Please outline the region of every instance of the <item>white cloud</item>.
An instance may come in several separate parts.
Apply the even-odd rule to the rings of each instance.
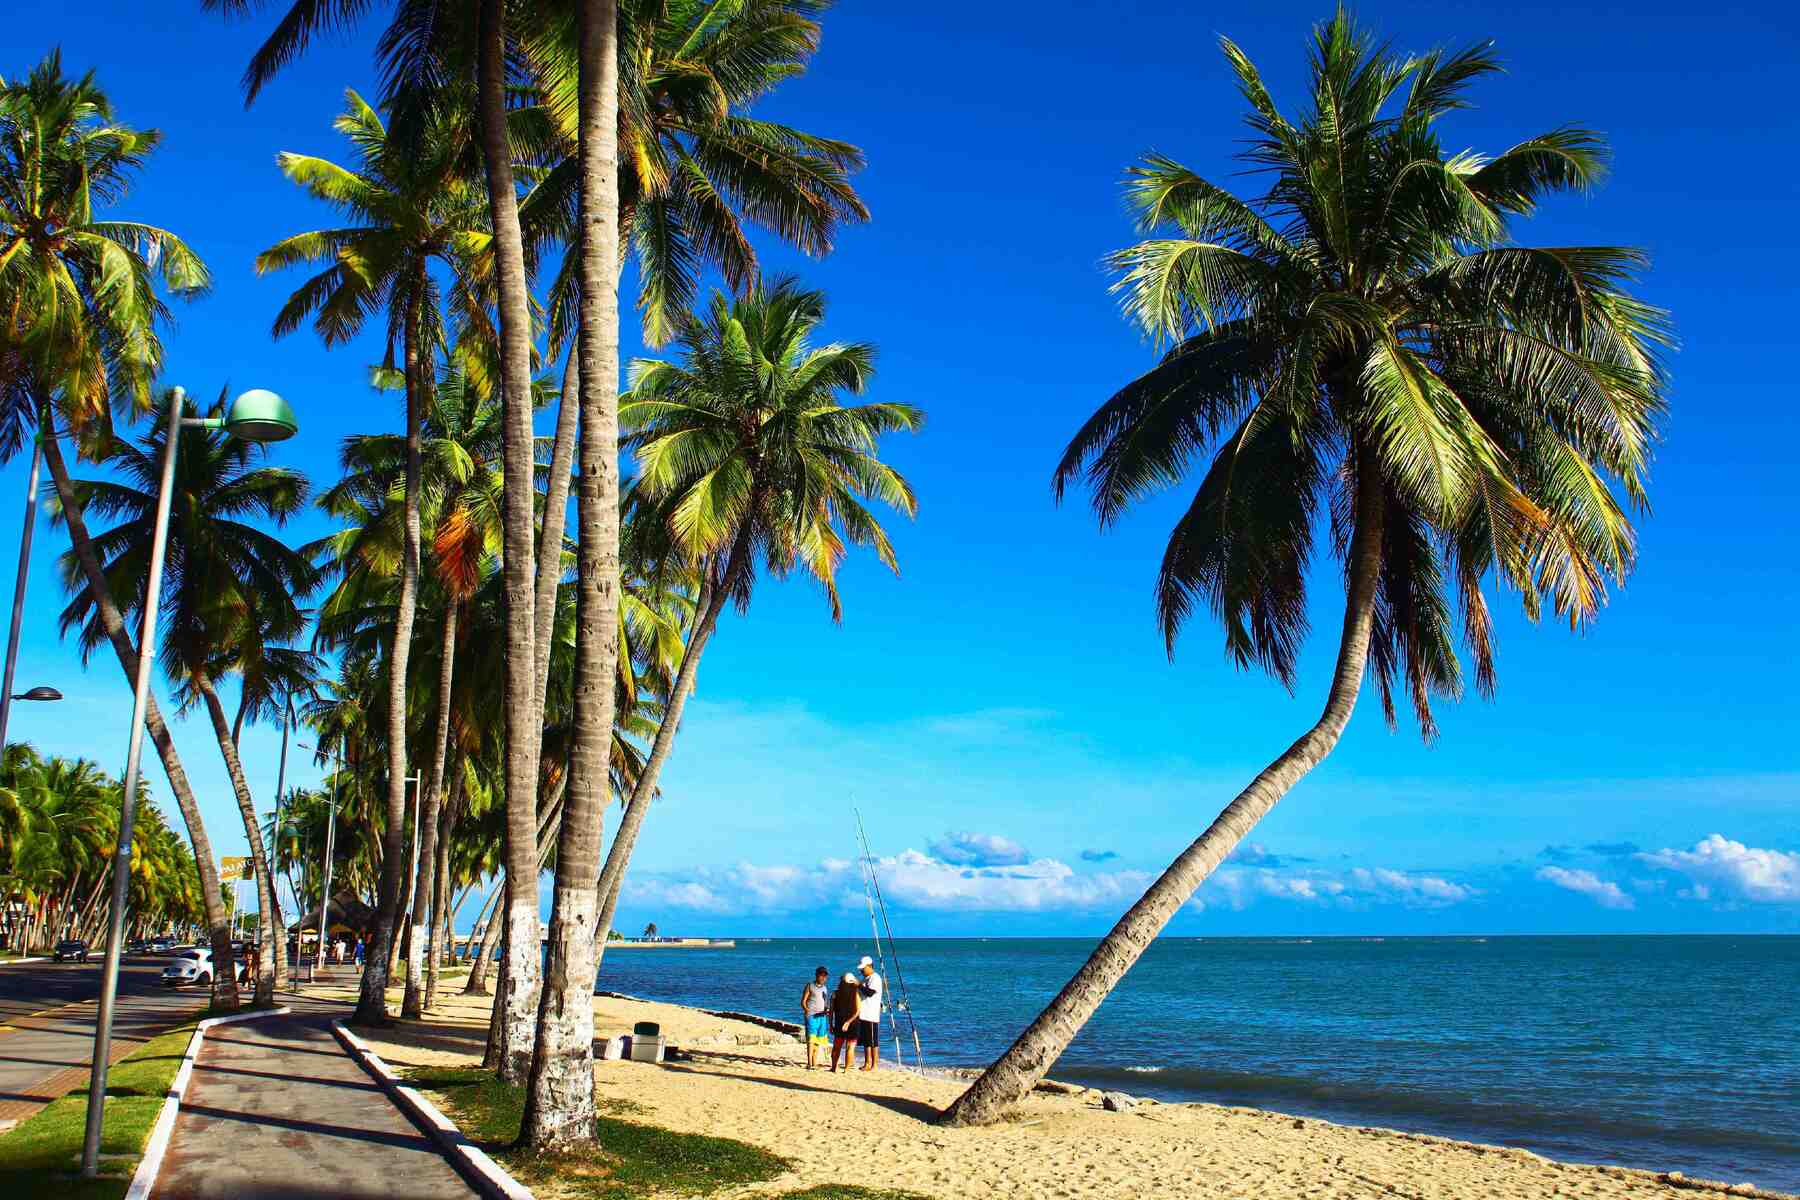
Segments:
[[[1591,897],[1596,903],[1605,908],[1626,910],[1635,908],[1635,901],[1615,883],[1598,877],[1594,872],[1584,869],[1568,869],[1548,865],[1536,872],[1536,878],[1564,889]]]
[[[1353,886],[1365,892],[1395,897],[1405,902],[1431,906],[1454,904],[1478,895],[1476,888],[1451,882],[1436,876],[1410,874],[1386,868],[1358,868],[1349,872]]]
[[[951,865],[976,867],[1021,865],[1030,861],[1029,852],[1019,843],[999,835],[965,831],[952,831],[928,844],[928,850],[933,857]]]
[[[887,903],[901,908],[968,912],[1021,912],[1117,910],[1137,899],[1152,878],[1141,871],[1080,873],[1056,859],[1040,858],[1028,862],[976,867],[948,862],[911,849],[876,861],[879,879]],[[703,868],[679,878],[647,876],[627,880],[626,895],[634,903],[717,912],[790,912],[819,907],[854,909],[864,905],[863,879],[858,863],[826,859],[812,867],[760,866],[746,862],[723,868]]]
[[[1480,893],[1474,888],[1429,875],[1417,875],[1387,868],[1355,868],[1343,874],[1320,869],[1280,870],[1269,867],[1226,866],[1215,872],[1192,902],[1199,908],[1215,902],[1238,911],[1260,898],[1360,907],[1370,903],[1400,903],[1409,907],[1440,907],[1470,899]]]
[[[1650,865],[1685,875],[1693,885],[1679,893],[1683,898],[1705,900],[1714,896],[1763,903],[1800,903],[1800,853],[1754,848],[1713,833],[1688,850],[1667,849],[1637,854],[1638,859]]]

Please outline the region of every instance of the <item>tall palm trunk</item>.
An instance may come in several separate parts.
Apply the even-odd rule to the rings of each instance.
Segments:
[[[471,967],[471,971],[463,990],[463,994],[488,995],[487,979],[489,968],[499,944],[504,924],[502,912],[505,893],[505,882],[503,878],[497,882],[494,896],[490,900],[490,905],[483,908],[488,916],[483,927],[483,935]]]
[[[405,858],[401,851],[405,829],[405,792],[407,769],[407,674],[417,600],[421,535],[420,498],[421,450],[420,429],[424,389],[419,306],[426,289],[420,277],[408,307],[405,328],[406,461],[404,491],[404,532],[400,587],[393,634],[389,652],[388,763],[387,827],[384,832],[375,925],[366,953],[358,1003],[353,1019],[360,1024],[386,1024],[388,1017],[386,998],[394,936],[399,922]]]
[[[567,1148],[594,1141],[596,1130],[592,1047],[597,890],[602,814],[609,797],[610,746],[615,714],[619,592],[618,353],[617,13],[615,0],[586,0],[579,15],[580,311],[577,346],[580,361],[579,524],[574,746],[560,832],[542,1000],[520,1142],[535,1148]]]
[[[77,923],[83,937],[88,940],[92,940],[93,932],[98,926],[98,919],[104,911],[99,904],[102,891],[108,881],[107,873],[102,872],[97,877],[87,899],[84,903]]]
[[[732,547],[719,581],[702,599],[700,615],[688,639],[667,704],[650,751],[623,812],[598,883],[603,908],[595,928],[598,944],[596,964],[603,958],[606,934],[614,919],[626,869],[662,768],[671,750],[705,648],[715,630],[718,619],[741,571],[751,570],[750,526],[747,519]],[[756,500],[754,494],[746,511],[754,511]]]
[[[215,962],[222,965],[215,971],[212,993],[213,1007],[234,1010],[240,1005],[231,948],[231,936],[220,884],[217,863],[189,782],[153,694],[147,697],[145,720],[147,733],[156,747],[188,832],[200,881],[202,909]],[[82,504],[75,494],[47,412],[40,415],[45,461],[50,470],[76,557],[95,601],[96,610],[128,680],[135,680],[139,661],[88,534]]]
[[[579,349],[572,350],[566,363],[537,550],[534,628],[534,712],[544,713],[551,652],[554,640],[556,607],[563,574],[564,533],[582,392]]]
[[[276,931],[281,916],[275,896],[274,883],[251,796],[223,706],[210,678],[200,673],[194,678],[212,722],[243,822],[250,848],[254,879],[259,901],[257,976],[255,983],[255,1000],[258,1005],[272,1004],[275,988]]]
[[[1032,1090],[1054,1064],[1077,1033],[1182,905],[1276,803],[1335,747],[1353,712],[1364,673],[1375,613],[1375,595],[1382,554],[1385,495],[1376,472],[1371,469],[1372,452],[1364,452],[1358,469],[1355,524],[1349,551],[1348,590],[1339,651],[1325,707],[1317,722],[1253,780],[1128,910],[1051,1003],[1018,1038],[939,1118],[941,1125],[964,1126],[991,1123]]]
[[[497,1003],[504,1011],[497,1069],[505,1082],[523,1083],[530,1065],[532,1027],[536,1019],[540,977],[537,861],[533,842],[538,749],[543,713],[531,707],[535,696],[534,477],[531,396],[531,332],[528,288],[506,117],[505,0],[480,0],[477,75],[479,119],[494,240],[503,394],[503,585],[506,617],[504,698],[506,710],[505,787],[506,802],[505,845],[509,965]]]
[[[426,972],[423,1008],[427,1010],[435,1008],[445,952],[452,935],[454,907],[450,902],[450,841],[462,796],[463,773],[460,754],[451,767],[450,789],[439,819],[431,912],[433,933],[430,956]]]
[[[538,824],[535,836],[536,854],[536,868],[540,875],[546,866],[550,852],[560,835],[561,812],[567,786],[558,789]],[[487,1044],[482,1066],[487,1069],[497,1069],[505,1044],[505,1009],[496,1004],[491,1010]],[[503,996],[506,992],[509,961],[507,954],[507,940],[511,935],[510,927],[502,922],[499,936],[501,951],[499,962],[498,989]]]
[[[416,1018],[422,1015],[424,1001],[423,956],[427,911],[436,895],[434,880],[438,865],[437,838],[449,732],[459,604],[454,595],[446,598],[442,643],[436,727],[429,781],[421,802],[414,836],[418,839],[418,868],[413,890],[405,991],[402,1008],[404,1017]]]

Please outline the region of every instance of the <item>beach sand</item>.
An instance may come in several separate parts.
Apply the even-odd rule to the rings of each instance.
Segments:
[[[1650,1172],[1558,1163],[1528,1152],[1211,1104],[1142,1104],[1123,1113],[1105,1111],[1098,1092],[1032,1095],[1006,1123],[980,1130],[943,1130],[929,1121],[961,1091],[962,1082],[885,1069],[872,1074],[806,1071],[803,1047],[781,1032],[679,1006],[597,996],[596,1032],[603,1037],[629,1032],[637,1021],[653,1020],[692,1060],[655,1065],[616,1061],[596,1063],[598,1099],[628,1104],[629,1118],[674,1130],[740,1139],[793,1160],[789,1175],[723,1196],[762,1197],[831,1182],[904,1189],[944,1200],[997,1197],[1135,1200],[1145,1197],[1251,1197],[1283,1200],[1388,1197],[1501,1200],[1547,1197],[1694,1197],[1711,1194],[1775,1197],[1773,1192],[1664,1177]],[[460,995],[460,979],[426,1021],[362,1035],[395,1066],[474,1066],[481,1056],[490,1001]]]

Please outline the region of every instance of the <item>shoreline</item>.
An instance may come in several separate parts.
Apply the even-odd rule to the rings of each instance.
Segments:
[[[638,1020],[655,1020],[679,1052],[663,1065],[612,1060],[595,1063],[598,1102],[648,1125],[738,1139],[791,1159],[790,1172],[768,1183],[717,1194],[744,1199],[836,1182],[902,1189],[937,1200],[1026,1195],[1085,1200],[1133,1200],[1146,1195],[1302,1197],[1487,1197],[1510,1200],[1577,1194],[1601,1199],[1714,1194],[1769,1200],[1800,1200],[1789,1193],[1636,1168],[1562,1162],[1525,1150],[1379,1127],[1350,1125],[1258,1108],[1140,1098],[1121,1113],[1103,1109],[1100,1089],[1047,1080],[1007,1120],[981,1130],[943,1129],[930,1122],[966,1085],[943,1068],[839,1073],[808,1071],[791,1022],[596,992],[596,1038],[628,1033]],[[478,1065],[492,998],[463,996],[453,988],[424,1021],[359,1032],[384,1059],[399,1068]],[[539,1200],[557,1200],[554,1189],[538,1188]]]

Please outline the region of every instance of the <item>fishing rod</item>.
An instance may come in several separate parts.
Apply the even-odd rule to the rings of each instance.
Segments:
[[[876,871],[872,854],[859,810],[853,808],[867,872],[867,879],[872,884],[875,901],[879,908],[889,947],[895,957],[894,978],[897,998],[895,1012],[905,1012],[915,1051],[915,1066],[922,1068],[924,1064],[915,1015],[911,1008],[898,952]],[[895,1017],[896,1059],[900,1057],[899,1045],[900,1033],[898,1015]]]
[[[872,889],[872,867],[866,852],[866,845],[858,845],[863,850],[859,862],[865,888],[865,898],[869,911],[872,939],[874,943],[874,955],[885,983],[887,970],[880,931],[877,921],[874,895]],[[903,1065],[898,1017],[892,1015],[891,997],[884,985],[882,996],[882,1008],[889,1012],[895,1036],[894,1053],[897,1064]]]

